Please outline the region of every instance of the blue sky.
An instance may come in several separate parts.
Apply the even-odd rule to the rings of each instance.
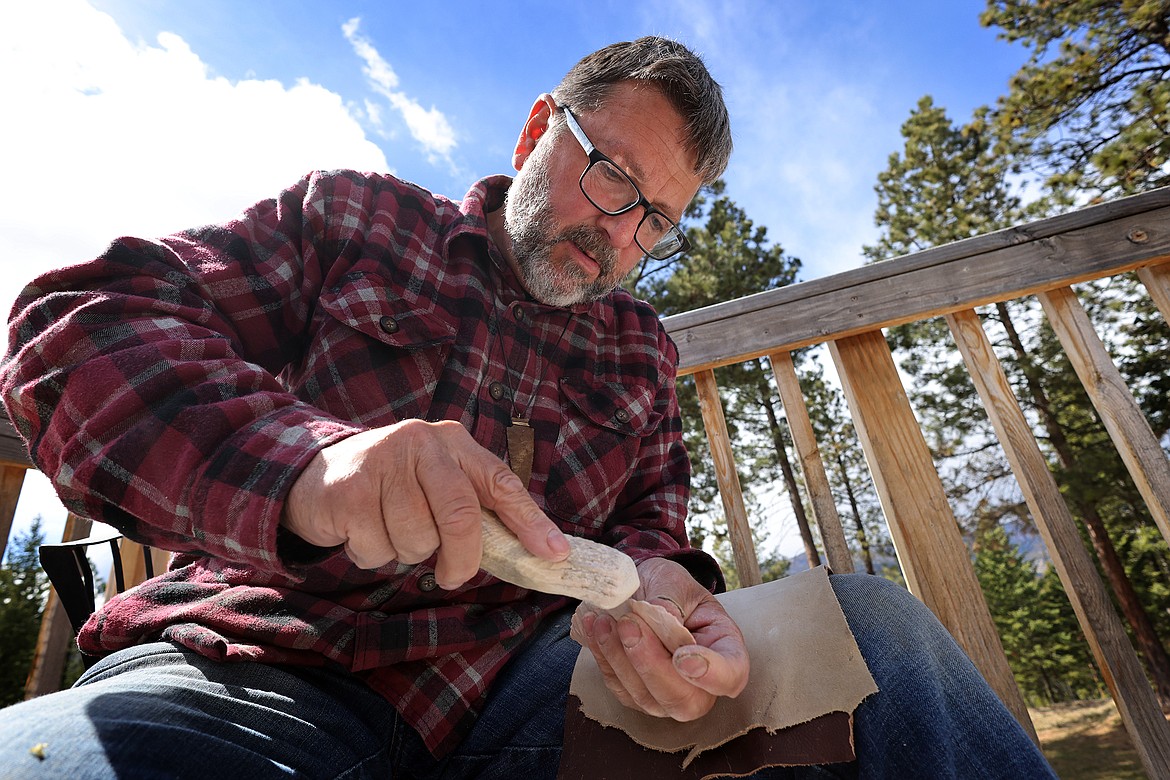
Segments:
[[[994,103],[1027,55],[977,23],[984,0],[801,0],[702,2],[695,0],[516,2],[361,2],[282,0],[46,0],[9,7],[0,37],[1,94],[7,119],[1,150],[7,183],[0,190],[0,306],[6,312],[23,282],[42,270],[87,259],[118,234],[154,235],[230,216],[253,200],[271,196],[312,168],[388,170],[451,197],[461,197],[472,180],[508,170],[514,142],[535,96],[550,89],[581,55],[612,42],[651,33],[678,38],[700,53],[725,91],[737,148],[725,177],[729,195],[789,253],[804,261],[803,280],[859,266],[861,245],[876,239],[874,182],[891,153],[901,149],[900,127],[921,95],[929,94],[957,121],[965,121],[977,106]],[[59,533],[64,516],[39,476],[30,476],[16,519],[19,528],[38,512],[46,517],[50,538]],[[796,532],[778,528],[781,543]]]

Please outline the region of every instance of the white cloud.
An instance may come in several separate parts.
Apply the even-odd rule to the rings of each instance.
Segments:
[[[39,271],[92,257],[118,234],[156,235],[200,223],[228,218],[250,202],[274,195],[311,169],[343,167],[386,171],[386,156],[370,141],[340,96],[304,79],[288,87],[276,81],[232,81],[210,75],[206,64],[176,35],[163,33],[155,45],[131,44],[110,17],[77,0],[59,3],[51,24],[45,23],[43,5],[23,24],[8,25],[7,42],[0,49],[0,70],[11,75],[0,82],[0,104],[21,109],[10,112],[3,141],[6,183],[0,190],[0,295],[6,313],[21,284]]]
[[[421,144],[432,162],[439,159],[445,160],[454,168],[451,158],[451,153],[457,145],[456,135],[445,115],[434,106],[427,110],[416,100],[398,90],[399,78],[390,65],[367,38],[359,32],[361,18],[355,17],[342,25],[342,31],[356,53],[365,63],[363,70],[373,90],[387,98],[391,106],[399,111],[412,137]],[[378,114],[367,107],[367,113],[373,122],[380,124]]]
[[[891,118],[884,62],[876,61],[865,71],[842,69],[842,51],[867,39],[864,27],[871,15],[860,6],[844,21],[829,21],[820,4],[788,3],[780,14],[777,4],[753,0],[712,3],[701,0],[659,0],[642,11],[660,17],[668,14],[685,26],[681,39],[697,49],[722,85],[731,116],[735,148],[727,173],[728,193],[756,223],[767,226],[769,238],[803,261],[802,279],[815,279],[862,265],[861,246],[875,240],[873,185],[892,143],[897,143],[899,118]]]
[[[129,42],[112,18],[80,0],[12,4],[0,33],[0,104],[7,108],[3,140],[4,182],[0,187],[0,311],[5,315],[23,284],[44,270],[92,258],[116,235],[157,235],[194,225],[226,219],[251,202],[274,195],[312,169],[345,167],[387,171],[385,155],[367,136],[340,96],[304,79],[288,87],[276,81],[245,80],[234,82],[215,76],[180,36],[163,33],[154,45]],[[31,495],[18,508],[16,527],[23,527],[34,513],[57,514]]]

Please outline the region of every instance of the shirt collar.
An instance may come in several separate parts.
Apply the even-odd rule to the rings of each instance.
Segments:
[[[564,311],[565,307],[552,307],[534,300],[524,289],[512,268],[493,241],[488,231],[486,214],[503,207],[505,195],[513,179],[505,175],[493,175],[475,182],[469,190],[460,204],[463,219],[448,236],[448,243],[456,237],[462,235],[474,236],[484,242],[493,265],[504,282],[505,287],[519,298],[530,301],[533,306],[551,311]],[[567,309],[574,315],[586,315],[599,321],[603,324],[608,324],[611,318],[613,292],[600,300],[589,303],[577,304]]]

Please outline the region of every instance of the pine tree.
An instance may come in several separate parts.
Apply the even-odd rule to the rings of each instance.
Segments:
[[[1003,528],[997,524],[980,535],[976,546],[975,569],[1010,665],[1025,696],[1033,704],[1047,704],[1100,693],[1101,687],[1090,660],[1089,650],[1078,628],[1067,598],[1054,576],[1038,576],[1035,569],[1011,542]]]
[[[48,591],[47,579],[40,568],[38,550],[44,539],[40,517],[36,517],[27,532],[15,535],[10,541],[5,562],[0,568],[0,708],[23,700],[26,680],[35,651],[40,625],[40,619]]]
[[[1065,202],[1074,202],[1086,195],[1104,200],[1170,183],[1170,6],[1166,0],[1101,0],[1070,2],[1047,0],[990,0],[980,23],[1001,28],[1000,37],[1030,46],[1031,58],[1012,79],[1010,93],[999,101],[996,123],[1008,141],[1022,149],[1016,156],[1044,178],[1048,188]]]
[[[988,320],[999,323],[1001,361],[1020,398],[1047,435],[1045,443],[1056,463],[1054,471],[1077,516],[1083,521],[1099,561],[1131,627],[1162,702],[1170,704],[1170,660],[1117,552],[1112,540],[1127,529],[1110,528],[1105,505],[1129,480],[1074,372],[1048,327],[1036,328],[1029,345],[1016,323],[1035,320],[1034,305],[1027,302],[998,303]],[[883,229],[882,241],[865,251],[874,260],[952,241],[1022,220],[1028,213],[1008,186],[1009,162],[999,157],[983,108],[967,126],[957,127],[926,97],[903,126],[904,152],[890,156],[890,167],[879,177],[877,222]],[[970,517],[1026,516],[1021,509],[1016,487],[995,488],[996,482],[1010,477],[971,383],[943,324],[935,321],[907,325],[890,330],[904,369],[916,379],[911,394],[935,454],[958,464],[948,478],[950,496],[966,504]],[[1133,500],[1131,516],[1140,514],[1141,501]]]
[[[807,400],[810,419],[842,523],[850,540],[855,560],[859,559],[863,570],[869,574],[881,573],[886,567],[882,560],[893,558],[893,548],[877,494],[865,462],[861,444],[845,409],[845,402],[840,388],[825,382],[819,365],[815,364],[801,379],[802,390]]]

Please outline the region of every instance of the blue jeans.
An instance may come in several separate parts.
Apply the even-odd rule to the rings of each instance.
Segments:
[[[579,646],[568,637],[569,613],[554,619],[505,670],[474,729],[453,754],[437,762],[389,703],[343,671],[250,663],[219,664],[164,642],[124,650],[100,661],[71,689],[0,710],[0,778],[247,778],[290,777],[327,778],[554,778],[558,767],[568,684]],[[865,700],[855,714],[856,764],[776,769],[761,774],[767,778],[1055,778],[1040,754],[931,613],[901,588],[871,575],[835,575],[830,580],[881,692]],[[43,742],[43,759],[29,751]]]

